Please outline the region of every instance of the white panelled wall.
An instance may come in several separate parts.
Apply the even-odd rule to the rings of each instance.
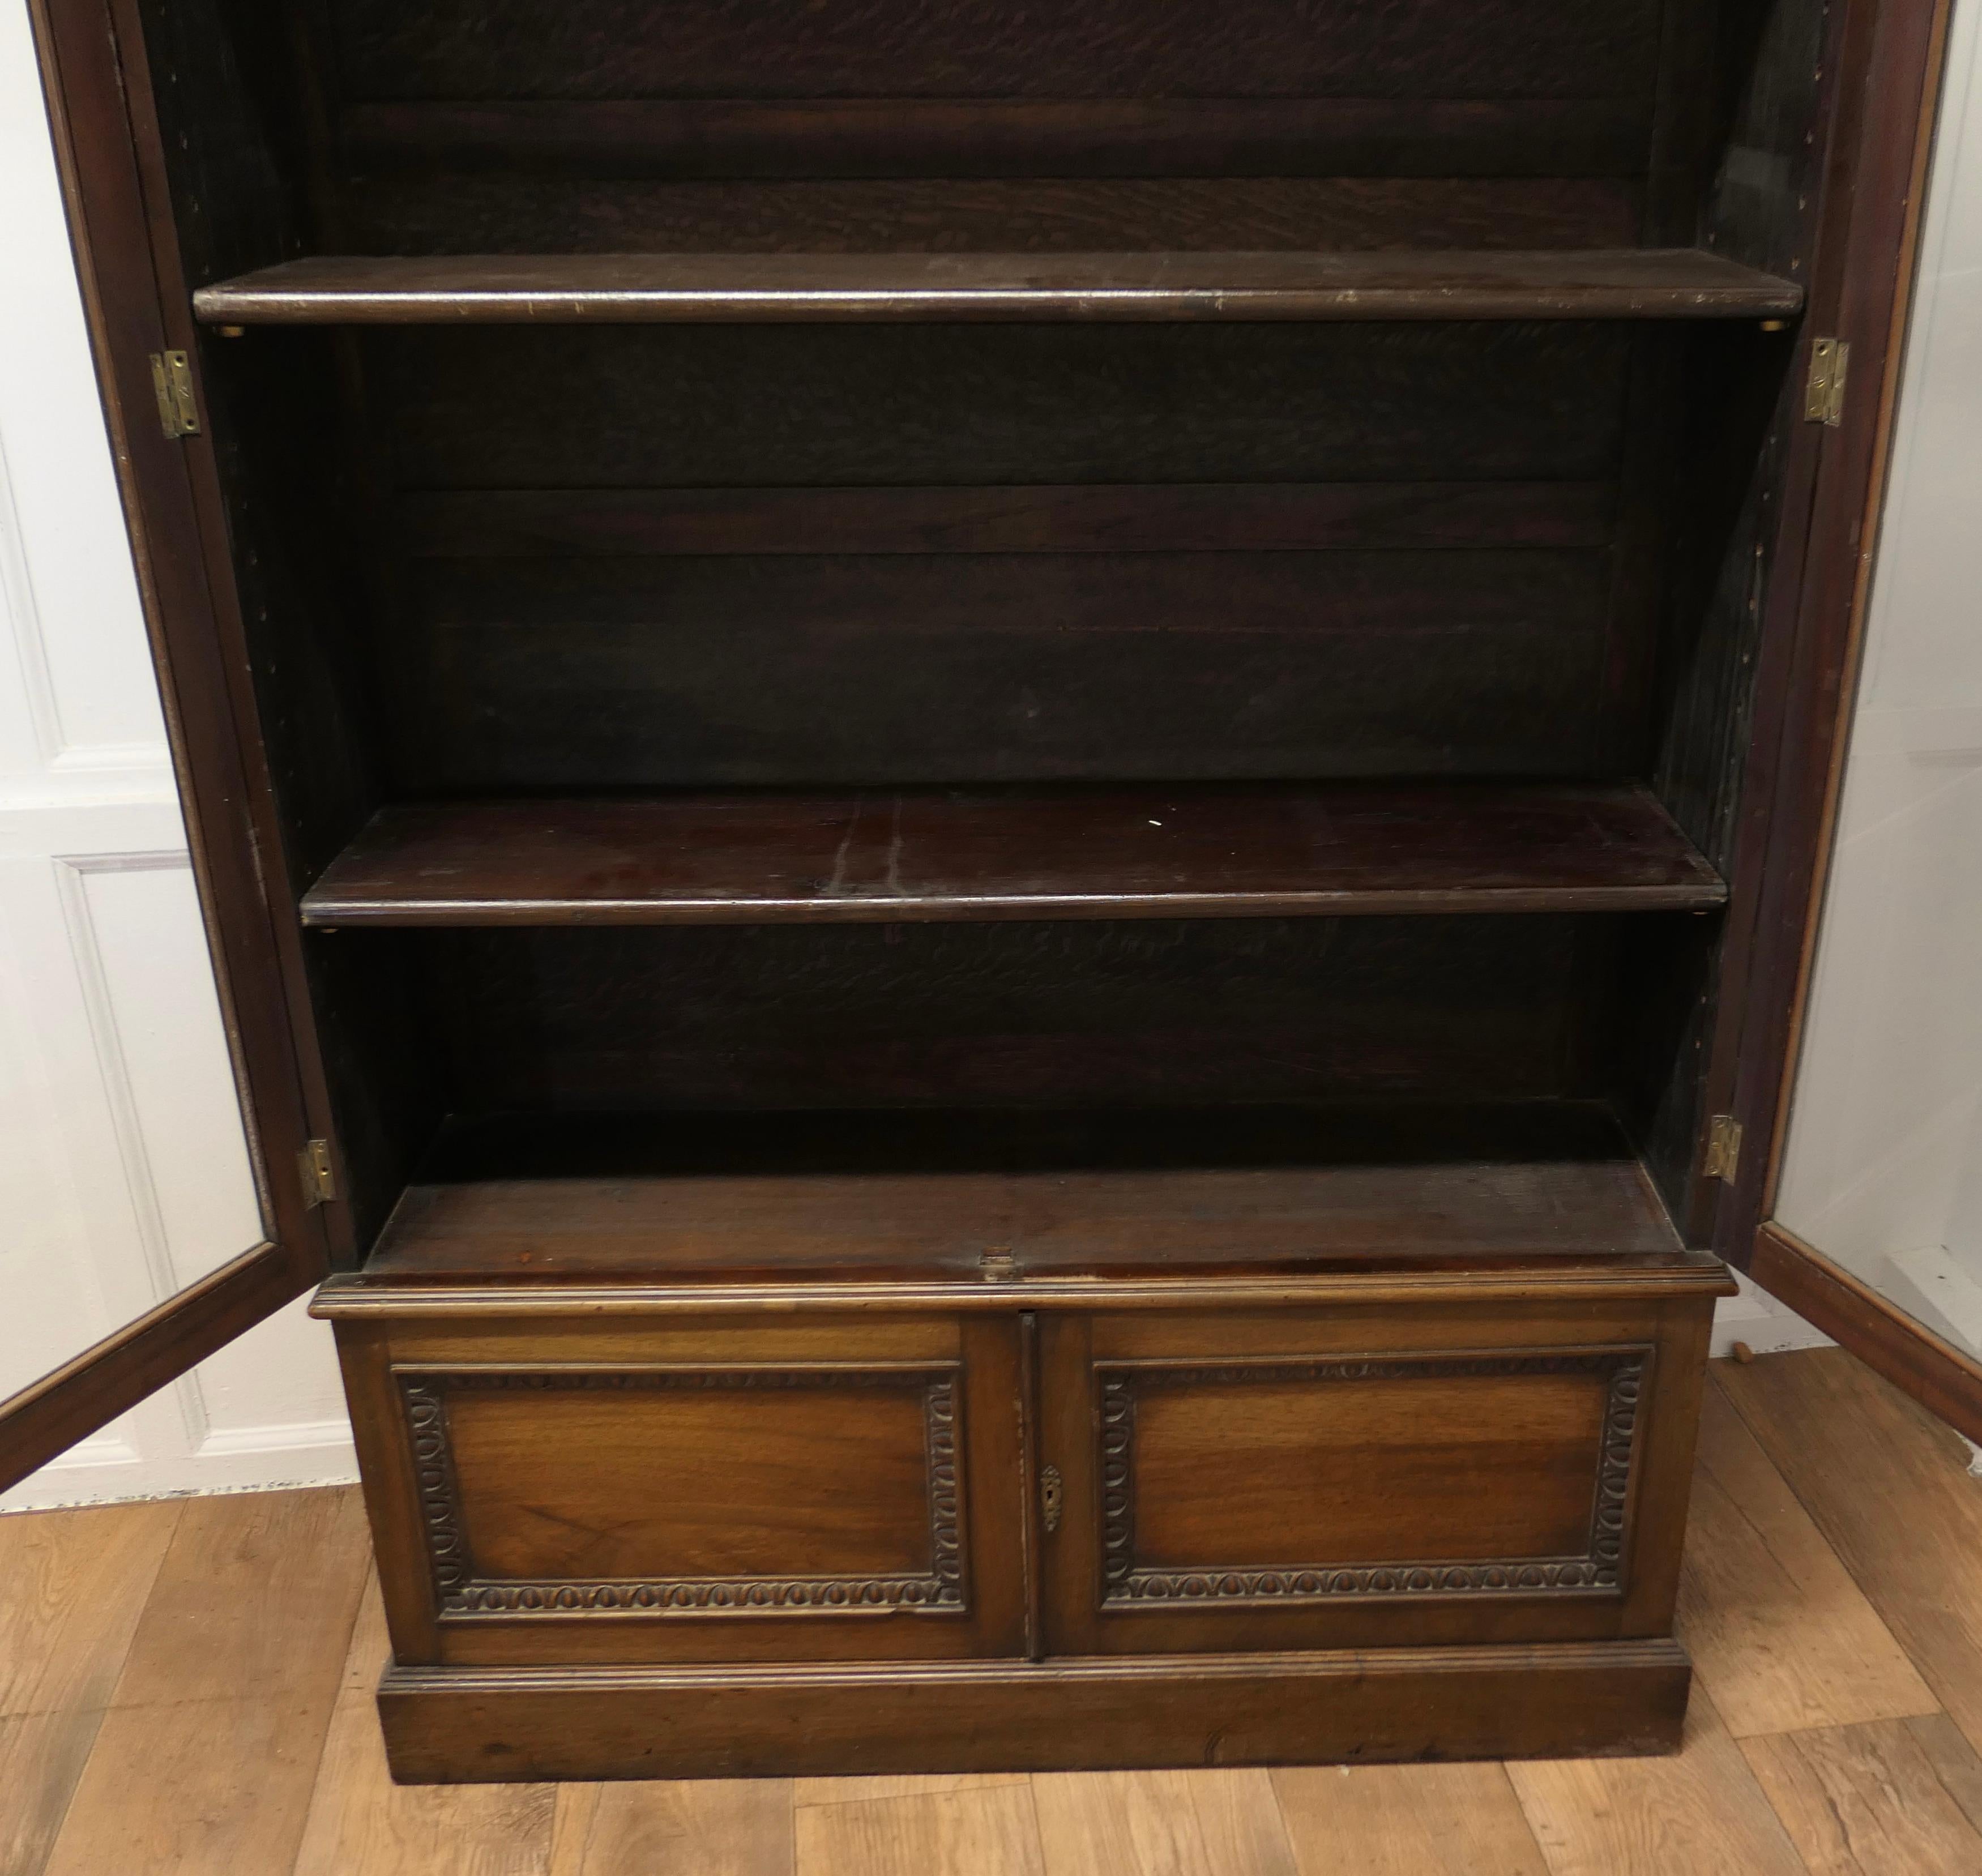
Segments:
[[[260,1240],[261,1228],[88,345],[22,0],[0,0],[0,1398],[12,1393]],[[5,1497],[0,1507],[349,1477],[355,1474],[328,1332],[296,1306],[281,1314]]]
[[[1957,0],[1887,507],[1867,626],[1866,649],[1777,1211],[1786,1226],[1940,1331],[1982,1355],[1982,0]]]

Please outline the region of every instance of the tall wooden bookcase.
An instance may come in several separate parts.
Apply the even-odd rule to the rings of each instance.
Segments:
[[[269,1214],[269,1242],[31,1406],[45,1447],[316,1280],[342,1353],[395,1653],[380,1700],[395,1771],[412,1779],[703,1775],[1656,1751],[1677,1742],[1689,1673],[1670,1625],[1710,1314],[1762,1225],[1907,276],[1942,22],[1925,0],[1313,0],[747,5],[738,0],[40,0],[48,88]]]

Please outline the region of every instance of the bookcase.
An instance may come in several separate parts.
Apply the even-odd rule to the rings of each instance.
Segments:
[[[1689,1671],[1670,1631],[1709,1322],[1767,1153],[1767,1071],[1783,1063],[1850,611],[1812,542],[1830,474],[1874,489],[1881,359],[1903,282],[1910,162],[1932,96],[1932,15],[1814,0],[1222,0],[746,5],[740,0],[49,0],[42,34],[229,1006],[282,1261],[237,1317],[325,1269],[395,1650],[379,1699],[395,1773],[413,1779],[749,1775],[1660,1751],[1677,1743]]]

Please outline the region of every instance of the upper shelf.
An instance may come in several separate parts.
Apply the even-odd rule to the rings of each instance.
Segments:
[[[1796,314],[1803,298],[1799,285],[1697,249],[1600,249],[1544,252],[1464,251],[1029,254],[651,253],[305,258],[202,288],[194,303],[201,319],[219,325],[884,321],[1320,321],[1774,318]]]
[[[729,923],[1710,910],[1725,901],[1725,884],[1647,792],[1625,786],[1160,785],[1053,791],[929,790],[891,794],[699,793],[625,800],[477,801],[389,807],[377,816],[302,899],[302,920],[311,926]]]

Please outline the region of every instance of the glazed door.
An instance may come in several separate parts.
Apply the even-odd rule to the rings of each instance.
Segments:
[[[105,1294],[102,1314],[124,1325],[88,1345],[25,1300],[32,1339],[0,1381],[0,1491],[19,1481],[308,1289],[352,1250],[314,1036],[300,1012],[295,923],[280,875],[284,838],[272,806],[207,432],[167,433],[152,379],[154,359],[195,343],[170,212],[140,178],[155,152],[142,45],[104,0],[34,0],[32,52],[17,18],[0,38],[0,175],[12,294],[0,329],[33,398],[0,397],[0,457],[37,474],[28,503],[0,482],[0,637],[16,636],[18,721],[0,729],[0,766],[14,771],[0,845],[11,860],[0,973],[15,978],[11,1003],[42,1040],[0,1041],[10,1143],[58,1168],[32,1190],[60,1195],[62,1163],[95,1102],[113,1148],[85,1157],[74,1230],[101,1260],[112,1232],[128,1229],[144,1259],[143,1280]],[[150,672],[115,629],[133,596],[108,486],[115,461],[175,775],[151,756]],[[15,1251],[58,1245],[68,1213],[15,1196]],[[44,251],[59,175],[82,304],[68,302],[67,256]],[[103,406],[99,415],[68,355],[85,317]],[[213,967],[209,992],[182,868],[184,837]],[[28,445],[58,433],[70,476],[52,477]],[[225,1110],[237,1091],[245,1121],[252,1190]],[[127,1223],[98,1169],[115,1163],[131,1187]],[[101,1060],[100,1090],[62,1072],[85,1051]],[[40,617],[26,571],[42,550]],[[58,1109],[65,1137],[57,1143],[44,1116]],[[38,541],[17,522],[53,522]]]
[[[1982,23],[1972,8],[1951,27],[1946,103],[1920,231],[1918,269],[1875,573],[1864,609],[1862,671],[1840,733],[1847,736],[1816,941],[1805,964],[1802,921],[1790,928],[1796,955],[1777,964],[1778,984],[1795,986],[1800,1049],[1789,1079],[1779,1060],[1757,1060],[1740,1173],[1757,1190],[1730,1227],[1750,1234],[1754,1279],[1971,1439],[1982,1440],[1982,637],[1974,629],[1974,492],[1982,478],[1982,303],[1974,290],[1982,253]],[[1797,1326],[1760,1320],[1743,1332],[1760,1349],[1796,1342]]]
[[[1670,1614],[1710,1302],[1577,1309],[1533,1306],[1306,1314],[1120,1314],[1046,1320],[1040,1329],[1045,1637],[1049,1654],[1160,1653],[1603,1638],[1663,1633]]]

